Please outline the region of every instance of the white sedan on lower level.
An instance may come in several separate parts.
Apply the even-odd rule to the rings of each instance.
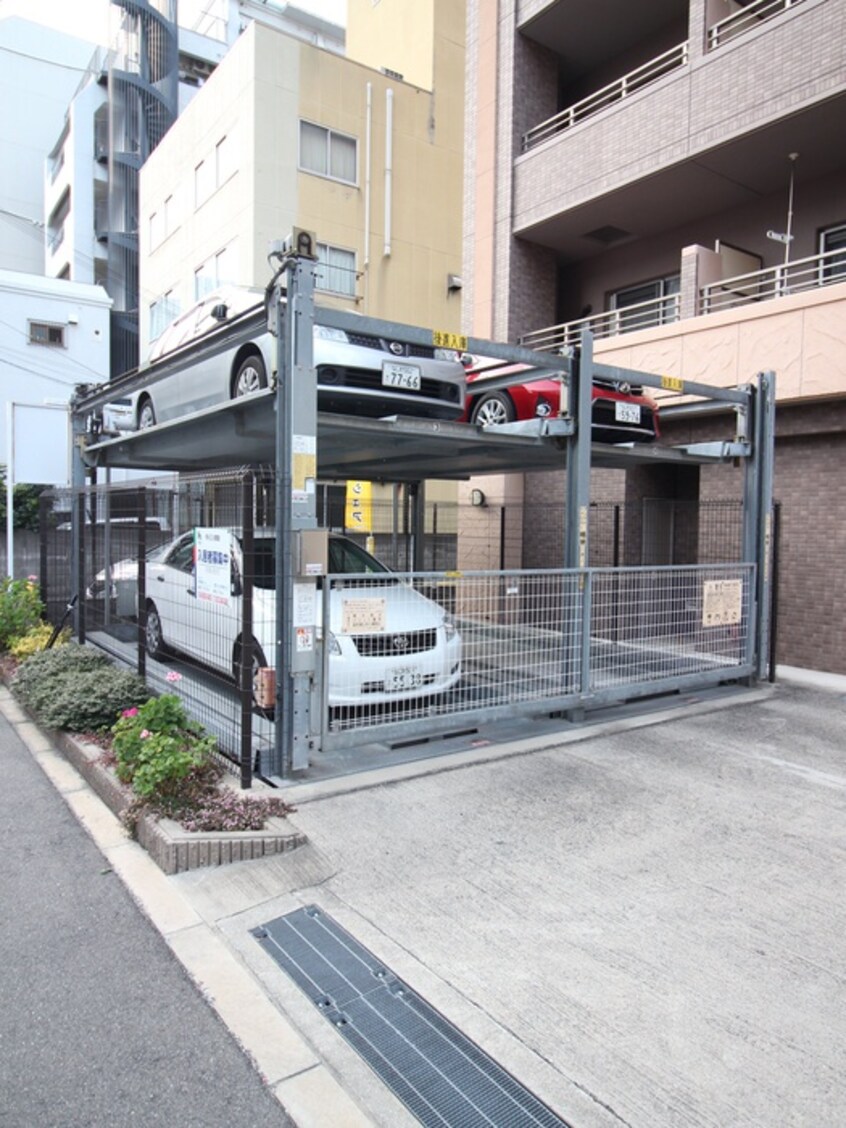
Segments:
[[[461,639],[450,615],[348,538],[330,534],[328,568],[330,576],[329,627],[324,636],[328,654],[328,703],[331,707],[377,705],[438,695],[456,685],[461,675]],[[213,565],[223,569],[224,581],[216,591],[197,589],[197,539],[193,530],[182,535],[146,565],[146,647],[152,658],[161,658],[169,649],[186,654],[215,669],[238,677],[242,644],[244,556],[238,529],[218,529]],[[276,610],[276,533],[272,530],[257,530],[254,537],[252,626],[254,669],[275,664]],[[318,592],[315,629],[322,630],[322,592]]]

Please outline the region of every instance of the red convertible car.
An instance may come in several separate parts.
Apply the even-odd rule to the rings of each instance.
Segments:
[[[483,425],[500,424],[539,417],[552,418],[559,414],[561,386],[557,380],[548,377],[510,385],[506,388],[487,391],[475,382],[483,378],[530,372],[531,368],[521,364],[504,364],[492,357],[465,357],[467,388],[464,421]],[[592,440],[598,442],[609,443],[652,442],[660,437],[658,406],[641,386],[597,378],[592,385]]]

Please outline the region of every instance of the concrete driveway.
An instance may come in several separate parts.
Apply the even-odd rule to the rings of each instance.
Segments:
[[[416,1123],[261,948],[247,930],[305,904],[318,904],[576,1128],[774,1127],[833,1128],[846,1122],[846,694],[784,683],[719,707],[685,709],[663,723],[601,729],[565,742],[549,735],[375,774],[290,789],[310,845],[292,855],[172,878],[201,914],[221,932],[374,1122],[389,1128]]]

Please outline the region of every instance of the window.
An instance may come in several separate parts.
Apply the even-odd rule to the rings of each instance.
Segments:
[[[344,249],[318,243],[317,248],[318,259],[315,284],[317,289],[352,297],[356,297],[356,276],[355,253]]]
[[[200,300],[207,294],[222,286],[237,283],[237,273],[236,246],[232,243],[220,250],[195,270],[194,295],[195,299]]]
[[[618,312],[616,331],[625,332],[675,321],[678,316],[678,305],[677,296],[680,291],[680,275],[672,275],[664,278],[624,289],[612,294],[610,308]]]
[[[308,122],[300,121],[300,151],[299,166],[302,170],[351,184],[357,184],[357,139]]]
[[[195,208],[199,208],[209,197],[214,192],[214,177],[215,173],[214,166],[211,160],[204,160],[195,167],[194,183],[195,187]]]
[[[163,237],[167,237],[175,228],[177,224],[177,220],[175,202],[172,194],[165,199],[163,207]]]
[[[826,256],[822,262],[821,281],[825,284],[841,279],[846,279],[846,224],[823,230],[820,234],[820,254]]]
[[[163,218],[161,213],[155,212],[150,215],[149,224],[149,244],[151,249],[156,248],[162,241],[164,237],[163,222]]]
[[[64,347],[64,326],[38,322],[29,322],[29,343],[58,347]]]
[[[173,297],[174,292],[170,291],[149,305],[149,332],[150,340],[154,341],[172,321],[179,316],[179,302]]]
[[[216,187],[220,187],[236,170],[234,159],[234,145],[231,137],[224,137],[217,144],[215,150],[215,159]]]

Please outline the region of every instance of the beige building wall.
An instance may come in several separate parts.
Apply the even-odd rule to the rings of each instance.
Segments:
[[[461,212],[463,161],[463,2],[413,4],[404,25],[416,43],[426,39],[421,25],[443,16],[444,26],[431,33],[433,89],[424,89],[257,24],[250,25],[144,166],[140,183],[140,322],[142,358],[150,342],[150,304],[168,293],[183,311],[194,299],[194,272],[219,260],[224,281],[264,288],[271,275],[266,255],[271,242],[285,236],[295,224],[315,231],[320,242],[354,252],[357,276],[355,297],[318,294],[318,301],[386,319],[457,332],[460,327],[460,290],[448,290],[448,275],[461,276]],[[302,171],[299,167],[299,123],[301,119],[357,139],[357,180],[351,184]],[[198,205],[194,196],[195,170],[201,160],[216,161],[216,153],[222,168],[207,199]],[[164,238],[160,219],[166,209],[170,218]],[[422,21],[418,36],[413,19]]]
[[[375,70],[386,69],[402,75],[405,81],[429,90],[433,88],[434,11],[437,0],[370,0],[348,0],[348,22],[346,42],[347,56]],[[455,3],[452,8],[463,8],[463,4]],[[416,34],[410,33],[413,26]]]
[[[672,376],[722,387],[732,387],[749,382],[759,371],[775,371],[777,400],[781,402],[841,396],[846,385],[846,282],[799,294],[691,319],[594,342],[594,356],[598,362],[618,365],[644,372]]]

